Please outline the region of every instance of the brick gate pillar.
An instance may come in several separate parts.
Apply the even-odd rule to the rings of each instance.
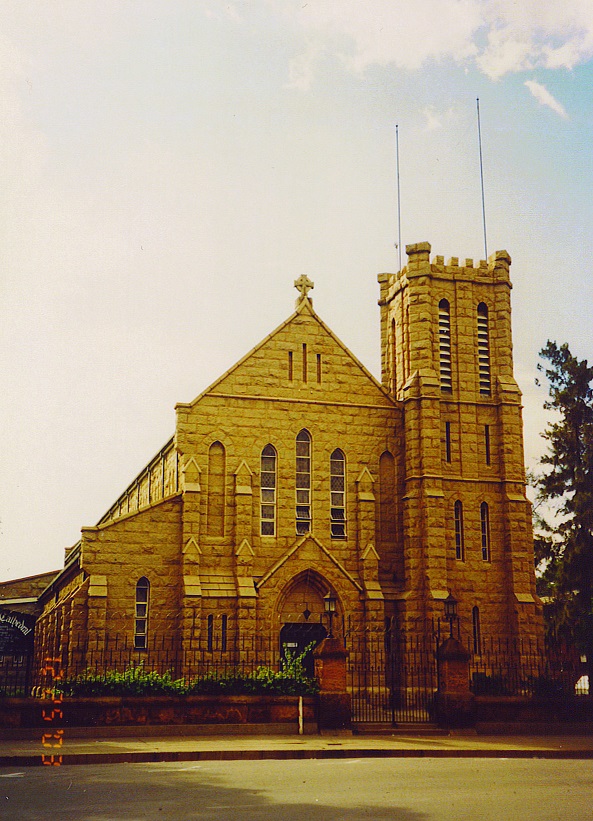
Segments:
[[[341,640],[333,637],[326,637],[313,652],[315,667],[315,675],[320,687],[318,699],[319,711],[318,721],[319,729],[351,729],[351,696],[347,689],[347,660],[349,653],[344,647]]]
[[[470,690],[469,683],[469,663],[470,655],[456,638],[450,637],[443,642],[437,651],[437,660],[439,672],[439,687],[436,697],[436,718],[439,725],[448,728],[455,728],[468,727],[474,725],[474,697]]]

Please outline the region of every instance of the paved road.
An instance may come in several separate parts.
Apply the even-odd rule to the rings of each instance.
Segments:
[[[208,819],[239,821],[548,821],[593,821],[593,761],[571,761],[496,759],[349,759],[341,761],[268,761],[196,762],[0,769],[0,818],[15,821],[30,821],[66,819],[77,821],[204,821]]]

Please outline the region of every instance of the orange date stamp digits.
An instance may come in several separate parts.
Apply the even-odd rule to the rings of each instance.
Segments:
[[[64,718],[61,706],[64,695],[60,692],[56,692],[55,683],[63,677],[60,668],[60,658],[44,658],[45,665],[41,670],[42,675],[46,678],[46,685],[42,691],[42,699],[52,699],[51,708],[42,708],[42,720],[50,723]],[[43,732],[41,739],[41,743],[44,748],[58,749],[62,747],[64,730],[55,728],[53,732]],[[43,765],[52,766],[60,766],[63,762],[63,755],[49,754],[44,753],[41,757]]]

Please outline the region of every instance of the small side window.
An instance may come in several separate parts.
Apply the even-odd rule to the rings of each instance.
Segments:
[[[136,587],[135,606],[135,620],[134,643],[134,649],[145,650],[148,646],[148,621],[149,611],[150,583],[146,577],[142,577],[137,583]]]
[[[277,485],[277,455],[275,449],[270,443],[263,448],[261,455],[260,486],[260,534],[263,536],[276,536]]]
[[[346,539],[346,497],[345,474],[345,458],[344,454],[340,449],[336,449],[331,455],[330,460],[330,518],[331,538],[336,539]]]

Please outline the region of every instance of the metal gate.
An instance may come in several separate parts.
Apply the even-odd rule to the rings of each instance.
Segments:
[[[350,653],[348,665],[349,686],[352,702],[352,721],[358,723],[387,724],[394,726],[401,724],[432,722],[434,714],[434,699],[438,684],[435,641],[431,638],[417,638],[406,636],[393,629],[381,633],[370,633],[363,636],[350,636],[347,643]]]

